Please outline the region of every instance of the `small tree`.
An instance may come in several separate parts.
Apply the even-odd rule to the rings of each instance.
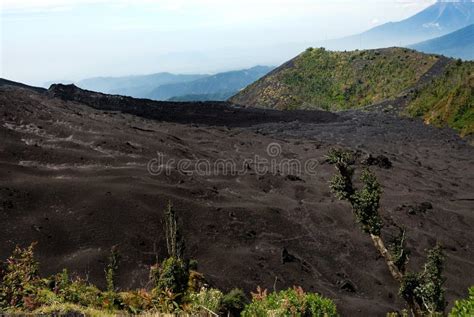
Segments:
[[[378,211],[380,204],[379,202],[382,191],[375,175],[370,170],[366,169],[362,172],[360,179],[363,184],[363,188],[353,193],[351,197],[351,201],[357,220],[362,226],[363,231],[372,235],[379,236],[383,225],[381,218]]]
[[[353,182],[355,158],[352,152],[338,149],[331,149],[327,156],[327,160],[330,164],[334,164],[338,172],[330,182],[330,188],[338,199],[346,200],[350,203],[357,222],[361,224],[361,228],[364,232],[369,234],[376,248],[383,257],[393,278],[400,283],[400,294],[405,300],[415,316],[421,316],[425,314],[432,314],[443,312],[445,308],[444,291],[443,287],[444,279],[442,275],[444,258],[441,247],[437,246],[428,252],[427,261],[422,272],[416,273],[405,272],[409,252],[405,249],[405,230],[400,228],[400,233],[389,246],[390,250],[386,248],[380,232],[384,227],[379,213],[380,205],[380,198],[382,191],[376,177],[368,168],[362,172],[360,179],[363,185],[361,189],[354,189]]]
[[[169,202],[165,211],[165,228],[167,248],[169,256],[174,258],[183,259],[184,254],[185,246],[184,240],[179,227],[177,217],[175,211],[171,202]]]
[[[184,259],[184,253],[185,245],[176,213],[170,201],[165,211],[165,231],[168,254],[168,258],[163,261],[160,265],[156,265],[152,267],[150,272],[151,278],[155,286],[154,293],[159,297],[172,298],[172,302],[179,303],[188,287],[189,275],[189,261]]]
[[[115,280],[117,275],[118,265],[120,258],[120,254],[119,254],[117,246],[113,246],[111,249],[110,254],[108,258],[108,263],[105,269],[105,274],[107,290],[109,292],[115,292],[116,289],[115,284]]]
[[[339,174],[334,175],[330,183],[330,187],[335,196],[341,200],[347,200],[351,205],[357,222],[361,224],[363,231],[370,234],[372,240],[379,253],[383,256],[394,279],[400,282],[402,275],[380,236],[380,234],[383,224],[380,216],[378,210],[380,206],[380,197],[382,192],[379,184],[374,174],[370,170],[365,169],[360,178],[363,186],[360,190],[356,190],[353,185],[354,168],[355,160],[353,152],[338,149],[331,149],[327,156],[327,160],[330,164],[334,164]]]
[[[175,294],[183,295],[187,291],[189,276],[189,272],[185,263],[181,260],[173,257],[169,257],[163,261],[157,272],[154,278],[156,284],[156,289],[161,292],[169,291]]]
[[[406,269],[406,265],[409,259],[410,252],[405,248],[406,240],[405,229],[399,227],[399,234],[393,239],[389,245],[389,249],[394,261],[395,266],[399,269],[401,273],[404,273]]]
[[[426,261],[423,271],[416,273],[408,273],[404,275],[400,286],[399,293],[411,306],[417,308],[417,315],[434,315],[444,311],[446,304],[444,295],[445,291],[443,287],[444,279],[442,275],[444,259],[444,256],[441,247],[438,245],[428,251],[427,263]]]

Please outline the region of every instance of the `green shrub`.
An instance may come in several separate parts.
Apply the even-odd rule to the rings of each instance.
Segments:
[[[335,175],[330,182],[330,186],[331,190],[339,200],[351,200],[352,195],[354,194],[354,190],[352,182],[352,178],[354,173],[354,170],[352,166],[354,164],[354,160],[353,153],[349,151],[345,150],[337,149],[330,149],[326,158],[327,162],[334,165],[339,173]]]
[[[70,286],[71,283],[68,271],[67,269],[62,269],[64,270],[60,273],[56,274],[53,278],[54,287],[54,291],[57,293],[61,293]]]
[[[108,292],[115,292],[115,280],[117,273],[118,268],[118,264],[120,257],[117,246],[112,246],[110,254],[108,258],[108,263],[105,269],[105,273],[107,289]]]
[[[36,285],[39,281],[38,268],[39,267],[38,263],[34,258],[34,250],[35,242],[27,248],[23,249],[18,246],[15,248],[11,256],[7,259],[2,278],[2,282],[0,285],[0,308],[25,308],[30,310],[36,307],[32,301],[32,298],[35,294]]]
[[[154,280],[155,284],[156,293],[170,292],[176,295],[183,295],[186,291],[188,286],[189,276],[189,272],[188,268],[186,264],[183,260],[177,258],[171,257],[163,261],[162,265],[160,267],[152,269],[152,279]]]
[[[134,291],[122,292],[118,293],[122,307],[127,311],[132,314],[138,314],[144,311],[149,310],[153,307],[152,301],[152,297],[147,291],[143,290],[138,290]]]
[[[220,290],[211,288],[212,289],[205,288],[203,287],[199,292],[190,294],[189,299],[189,312],[193,314],[207,314],[210,312],[217,314],[221,307],[223,296],[222,292]]]
[[[91,307],[102,307],[104,303],[103,300],[103,294],[98,288],[79,278],[75,279],[77,280],[72,281],[66,286],[63,288],[58,290],[60,297],[66,302],[77,304],[82,306]]]
[[[251,303],[247,305],[242,313],[242,316],[247,317],[285,316],[326,316],[324,317],[338,316],[336,307],[332,301],[317,294],[311,293],[306,293],[300,288],[294,288],[268,294],[266,290],[257,289],[257,293],[253,293],[253,298]]]
[[[240,314],[243,310],[248,301],[244,293],[241,289],[232,289],[229,293],[225,294],[222,300],[222,307],[221,309],[224,315],[230,314],[232,316],[240,316]]]
[[[444,279],[442,275],[444,260],[444,255],[441,247],[439,245],[428,251],[427,260],[422,271],[418,273],[409,272],[405,274],[402,280],[399,291],[401,297],[405,299],[408,303],[417,304],[420,310],[427,315],[443,312],[445,308],[446,304],[444,295],[445,291],[443,287]]]
[[[362,173],[360,180],[364,184],[362,188],[353,195],[352,199],[354,212],[358,222],[362,225],[362,229],[366,232],[375,235],[379,237],[382,226],[382,221],[379,213],[381,189],[375,175],[370,170],[366,169]]]
[[[102,310],[92,308],[88,307],[83,307],[75,304],[67,303],[58,303],[48,306],[42,306],[33,311],[34,316],[76,316],[99,317],[117,317],[117,314],[113,312],[109,312]]]
[[[205,279],[203,274],[193,270],[189,270],[188,288],[188,292],[199,292],[199,291],[206,283]]]
[[[153,266],[150,271],[150,277],[155,286],[153,290],[154,297],[157,304],[167,311],[172,312],[178,309],[187,292],[190,281],[189,261],[184,259],[184,253],[185,245],[184,240],[175,210],[170,201],[165,211],[165,234],[168,253],[169,257],[163,261],[160,265]],[[197,266],[197,262],[192,264]]]
[[[379,236],[383,224],[378,210],[380,206],[380,198],[382,191],[376,177],[370,170],[366,169],[362,172],[360,179],[363,184],[362,188],[358,190],[354,189],[352,180],[354,173],[353,163],[355,163],[353,153],[346,150],[334,149],[330,149],[326,158],[329,163],[334,165],[339,173],[335,175],[330,182],[330,188],[337,198],[341,200],[347,200],[351,203],[353,211],[356,217],[357,222],[360,223],[364,232]]]
[[[444,294],[445,294],[445,290],[443,286],[445,280],[442,274],[444,267],[444,255],[441,246],[437,245],[432,249],[428,251],[427,260],[425,264],[424,269],[420,274],[420,278],[422,283],[420,288],[415,290],[417,296],[423,304],[422,306],[430,313],[439,312],[443,312],[446,305]]]
[[[474,286],[469,287],[469,294],[467,298],[466,299],[456,300],[452,309],[449,315],[451,317],[469,317],[474,316]]]

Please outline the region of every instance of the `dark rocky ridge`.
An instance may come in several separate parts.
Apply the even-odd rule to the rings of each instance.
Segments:
[[[74,85],[68,85],[56,84],[51,86],[48,92],[49,96],[63,99],[63,100],[79,102],[100,110],[114,111],[118,111],[156,120],[183,123],[188,123],[235,127],[240,127],[272,122],[289,122],[297,120],[303,122],[327,122],[337,120],[338,116],[335,114],[323,111],[289,111],[285,112],[273,110],[259,109],[248,109],[236,106],[228,102],[204,101],[206,102],[178,102],[154,101],[147,99],[138,99],[116,95],[109,95],[80,89]]]
[[[250,292],[258,285],[270,289],[299,285],[333,298],[344,316],[384,316],[386,312],[402,309],[403,303],[397,297],[397,288],[368,238],[356,225],[348,205],[334,199],[327,186],[335,168],[324,163],[324,156],[332,146],[344,146],[360,152],[358,169],[369,154],[374,157],[385,156],[391,163],[391,169],[372,165],[384,189],[382,207],[388,235],[395,231],[393,221],[407,228],[408,246],[411,251],[410,269],[418,269],[424,260],[425,250],[438,241],[444,245],[447,256],[446,271],[448,301],[465,295],[467,288],[474,283],[474,255],[472,251],[474,219],[472,204],[474,188],[474,149],[449,129],[439,129],[424,125],[421,121],[397,118],[389,115],[351,111],[335,114],[320,111],[300,112],[279,112],[239,108],[223,103],[163,103],[92,93],[69,86],[55,86],[49,92],[0,83],[0,223],[0,256],[3,260],[18,242],[24,245],[38,240],[38,253],[43,274],[54,273],[65,267],[99,284],[104,285],[103,268],[111,246],[118,245],[122,256],[119,272],[119,287],[128,288],[146,285],[149,265],[166,252],[162,229],[163,210],[168,200],[172,200],[183,222],[188,255],[198,260],[200,268],[212,284],[226,290],[238,286]],[[281,144],[282,153],[276,158],[319,159],[316,175],[257,174],[253,165],[242,175],[191,175],[172,169],[170,173],[153,176],[148,173],[146,164],[160,152],[168,159],[211,160],[232,159],[239,165],[256,154],[267,159],[266,147],[271,143]]]

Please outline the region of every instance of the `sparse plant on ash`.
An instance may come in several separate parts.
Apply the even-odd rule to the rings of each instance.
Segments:
[[[13,308],[33,305],[32,300],[35,285],[39,280],[38,268],[39,266],[38,262],[34,259],[34,248],[37,243],[32,243],[30,246],[24,249],[18,246],[14,250],[11,256],[7,259],[5,267],[2,275],[2,279],[0,285],[0,303],[1,307],[11,307]]]
[[[178,219],[175,211],[170,201],[165,209],[165,231],[168,254],[169,257],[160,264],[157,264],[151,268],[150,274],[155,286],[153,292],[155,296],[160,304],[170,308],[178,305],[183,299],[188,288],[190,272],[189,269],[189,261],[184,259],[184,251],[185,245]],[[162,303],[165,297],[167,299],[166,303]]]
[[[400,295],[407,303],[414,316],[435,315],[443,312],[445,308],[444,290],[443,286],[444,280],[442,275],[444,259],[442,248],[438,245],[430,250],[423,270],[419,273],[405,272],[406,265],[408,261],[408,252],[405,247],[405,230],[401,229],[399,236],[394,239],[387,249],[381,235],[383,224],[380,214],[380,199],[382,191],[374,173],[368,169],[364,169],[359,179],[363,185],[359,190],[354,187],[353,182],[355,160],[352,152],[340,149],[331,149],[327,156],[327,160],[330,164],[334,164],[338,172],[330,182],[330,187],[336,197],[341,200],[346,200],[350,203],[357,222],[361,224],[361,228],[364,232],[369,234],[376,248],[384,259],[393,278],[400,283]]]
[[[110,254],[108,258],[108,263],[105,269],[105,273],[107,289],[108,292],[114,292],[116,287],[115,284],[116,274],[117,276],[118,264],[120,259],[120,255],[118,251],[118,247],[114,245],[111,249]]]
[[[336,307],[332,301],[318,294],[304,292],[301,287],[295,287],[282,291],[269,293],[265,290],[258,288],[256,293],[252,293],[252,302],[246,306],[241,316],[245,317],[283,316],[317,316],[334,317],[338,315]]]

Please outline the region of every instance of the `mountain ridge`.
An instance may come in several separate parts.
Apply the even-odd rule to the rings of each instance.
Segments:
[[[414,15],[400,21],[392,22],[388,22],[370,29],[361,33],[341,38],[327,41],[320,44],[331,50],[341,50],[372,49],[396,46],[408,46],[423,41],[445,35],[474,23],[474,2],[470,1],[456,2],[443,2],[439,1]]]
[[[206,77],[188,82],[162,85],[151,91],[146,97],[156,100],[167,100],[171,98],[175,98],[186,95],[208,95],[210,94],[236,92],[262,77],[274,68],[270,66],[254,66],[253,68],[219,73]]]
[[[225,100],[239,91],[274,68],[273,66],[262,66],[258,65],[251,68],[224,72],[213,74],[176,74],[164,72],[146,75],[138,75],[115,77],[104,76],[87,78],[74,83],[70,81],[60,83],[65,84],[74,84],[82,89],[109,94],[127,96],[137,98],[145,98],[159,100],[175,99],[173,100],[199,101],[216,99],[217,100]],[[47,82],[48,87],[57,82]]]
[[[474,23],[461,29],[437,38],[425,41],[410,46],[408,47],[422,52],[439,54],[455,58],[460,58],[466,60],[474,60]]]
[[[145,96],[151,90],[158,86],[166,84],[190,81],[205,77],[210,75],[204,74],[192,74],[188,75],[184,74],[175,74],[167,72],[145,75],[138,75],[115,77],[94,77],[81,80],[76,83],[77,86],[88,90],[112,94],[117,94],[140,98]]]
[[[229,99],[229,101],[243,105],[267,108],[286,109],[322,109],[334,111],[353,109],[372,108],[381,111],[424,118],[426,122],[442,125],[447,124],[456,129],[464,136],[474,133],[474,98],[472,92],[472,82],[474,63],[457,61],[437,55],[426,54],[404,48],[396,48],[343,52],[337,52],[310,48]],[[437,113],[429,112],[435,108]],[[451,98],[445,99],[446,94]],[[442,90],[443,94],[438,93]]]

